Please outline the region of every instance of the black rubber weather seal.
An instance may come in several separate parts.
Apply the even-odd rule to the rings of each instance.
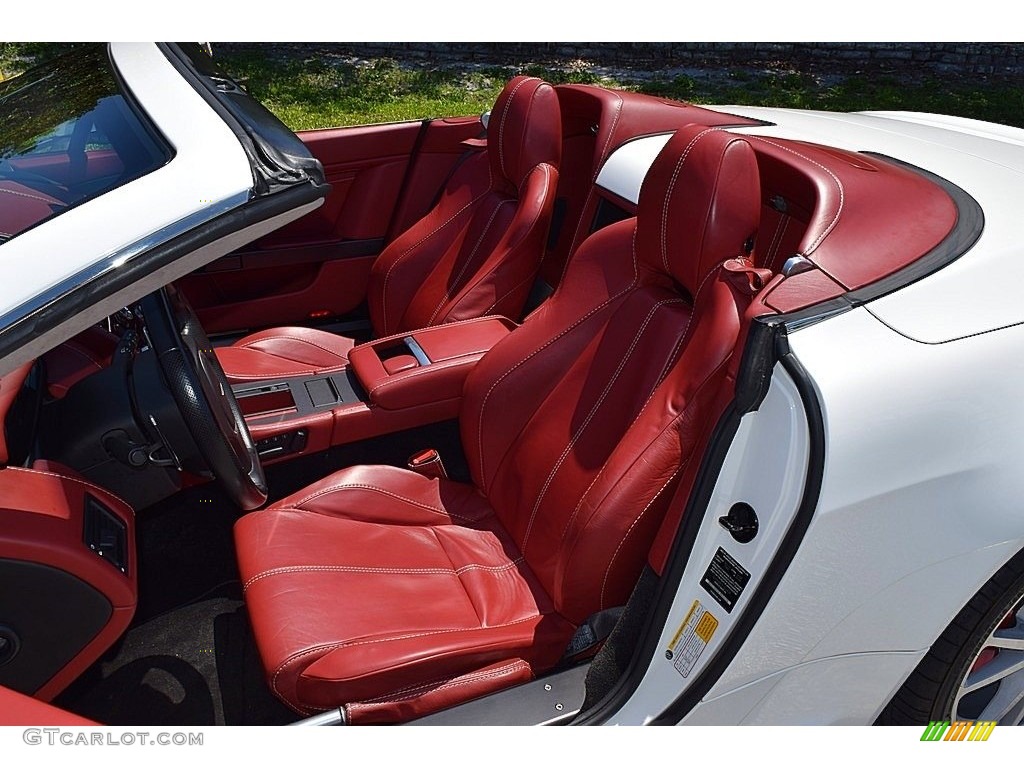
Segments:
[[[808,422],[810,451],[805,489],[796,515],[772,562],[730,635],[711,661],[688,688],[649,724],[656,725],[677,724],[711,688],[738,653],[795,556],[817,508],[825,459],[825,436],[821,407],[808,373],[789,350],[783,326],[777,325],[758,337],[756,347],[767,344],[793,379],[803,403]],[[582,713],[573,725],[594,725],[603,723],[622,707],[639,686],[652,660],[659,651],[661,634],[705,516],[696,512],[706,508],[744,413],[734,400],[716,426],[697,478],[669,559],[669,567],[660,582],[654,602],[655,607],[640,638],[629,666],[618,682],[592,710]],[[750,357],[764,357],[763,350],[751,350],[742,365],[762,367],[764,362]]]

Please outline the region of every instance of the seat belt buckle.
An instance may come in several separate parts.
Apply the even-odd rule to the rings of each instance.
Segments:
[[[447,479],[448,475],[437,449],[426,449],[415,454],[408,459],[407,466],[409,469],[429,478],[443,479]]]

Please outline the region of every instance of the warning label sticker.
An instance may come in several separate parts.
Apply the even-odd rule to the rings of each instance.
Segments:
[[[703,607],[699,600],[695,600],[686,617],[673,637],[666,652],[666,658],[673,661],[673,666],[683,677],[687,677],[713,636],[720,623],[717,619]]]
[[[727,552],[720,546],[700,582],[701,586],[730,614],[750,578],[750,574]]]

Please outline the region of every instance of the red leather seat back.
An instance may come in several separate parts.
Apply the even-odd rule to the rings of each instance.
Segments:
[[[537,78],[520,76],[511,80],[497,100],[488,125],[487,151],[466,161],[450,179],[437,205],[422,219],[391,243],[376,261],[370,276],[368,299],[371,321],[377,337],[491,313],[519,317],[543,254],[552,213],[560,156],[561,125],[557,96],[550,85]]]
[[[560,613],[576,623],[599,609],[623,603],[631,590],[680,472],[692,457],[692,448],[710,416],[706,405],[724,381],[727,360],[733,354],[747,297],[735,287],[723,261],[745,257],[758,224],[761,196],[755,155],[743,137],[689,125],[670,140],[644,183],[637,216],[597,232],[581,246],[554,295],[482,360],[467,380],[461,423],[463,440],[475,484],[483,491]]]

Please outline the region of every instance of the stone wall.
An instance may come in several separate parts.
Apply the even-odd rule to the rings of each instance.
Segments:
[[[402,59],[501,64],[544,63],[578,60],[596,66],[651,69],[726,67],[778,67],[809,71],[820,70],[862,72],[910,71],[922,74],[965,74],[1011,76],[1024,74],[1024,45],[1003,43],[451,43],[396,42],[392,43],[347,43],[302,45],[311,51],[366,57],[386,56]]]

